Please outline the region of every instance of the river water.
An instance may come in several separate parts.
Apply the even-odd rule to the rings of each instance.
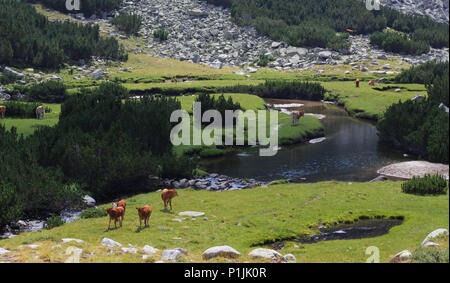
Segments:
[[[233,177],[252,178],[261,181],[269,181],[281,179],[288,179],[294,182],[314,182],[330,180],[347,181],[368,181],[378,176],[376,172],[379,168],[390,164],[408,160],[403,153],[380,143],[375,124],[351,117],[340,107],[319,102],[315,102],[295,100],[279,100],[269,99],[265,102],[272,104],[304,104],[299,108],[291,108],[287,110],[300,109],[308,113],[321,114],[327,116],[321,120],[325,130],[325,140],[316,144],[305,143],[297,145],[282,147],[274,157],[260,157],[257,148],[250,148],[242,152],[229,154],[221,158],[206,161],[202,164],[208,172],[216,172]]]

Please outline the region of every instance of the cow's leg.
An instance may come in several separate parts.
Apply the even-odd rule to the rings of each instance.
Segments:
[[[172,205],[172,200],[169,200],[170,205],[170,209],[173,210]]]

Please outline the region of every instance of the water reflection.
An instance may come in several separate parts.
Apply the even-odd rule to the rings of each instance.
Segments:
[[[308,113],[323,114],[327,117],[321,120],[325,130],[326,140],[320,143],[314,144],[307,143],[299,145],[284,147],[274,157],[259,157],[257,148],[251,148],[240,154],[231,154],[219,159],[211,160],[204,164],[208,172],[216,172],[234,177],[254,178],[258,180],[267,181],[284,178],[299,181],[305,180],[309,182],[328,180],[353,181],[367,181],[376,177],[376,170],[385,165],[400,161],[405,161],[401,153],[380,144],[375,126],[370,123],[349,117],[344,110],[338,107],[315,102],[268,100],[267,103],[301,103],[306,105],[302,109]]]

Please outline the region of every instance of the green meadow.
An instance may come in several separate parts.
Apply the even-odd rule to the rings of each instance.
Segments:
[[[287,240],[284,248],[278,251],[283,254],[292,253],[299,262],[365,262],[368,257],[365,252],[368,247],[374,246],[380,249],[380,262],[388,262],[393,255],[405,249],[415,250],[427,235],[436,228],[449,228],[449,195],[433,196],[418,196],[401,193],[401,182],[363,183],[327,182],[312,184],[290,184],[261,187],[248,190],[220,192],[197,191],[190,189],[179,190],[179,197],[174,198],[172,211],[165,211],[159,192],[137,195],[127,199],[127,210],[122,228],[107,230],[108,217],[83,219],[49,230],[25,233],[11,239],[0,241],[0,246],[12,251],[8,256],[11,261],[36,262],[62,262],[68,257],[65,253],[69,245],[83,249],[80,262],[143,262],[141,249],[146,244],[161,250],[145,261],[158,261],[163,249],[180,248],[188,249],[188,255],[181,257],[180,262],[202,262],[201,253],[211,246],[228,245],[239,251],[242,255],[236,260],[221,258],[214,259],[210,262],[253,262],[247,255],[250,251],[268,241],[274,241],[296,237],[304,237],[317,233],[319,225],[331,225],[338,223],[359,221],[363,218],[400,217],[404,218],[403,224],[392,228],[388,234],[379,237],[354,240],[343,240],[325,241],[313,244],[304,244]],[[140,229],[136,206],[153,205],[153,211],[148,228]],[[132,246],[138,249],[138,254],[125,253],[118,248],[101,247],[101,240],[106,237],[115,240],[125,247]],[[196,218],[177,216],[181,211],[195,211],[204,212],[206,216]],[[83,243],[62,243],[61,238],[74,238],[83,240]],[[102,210],[111,205],[109,203],[98,207]],[[31,249],[28,244],[37,244],[37,248]],[[448,245],[448,238],[444,245]]]

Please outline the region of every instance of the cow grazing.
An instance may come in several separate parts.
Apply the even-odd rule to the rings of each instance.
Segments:
[[[152,206],[150,205],[145,205],[147,206],[140,207],[136,207],[136,208],[138,212],[140,223],[139,228],[141,228],[142,224],[142,220],[144,220],[144,227],[147,227],[149,222],[149,219],[151,215],[152,211]]]
[[[356,30],[350,29],[346,29],[346,30],[349,34],[353,34],[356,33]]]
[[[110,224],[112,219],[114,219],[114,225],[116,229],[117,227],[117,221],[119,221],[120,225],[121,228],[122,226],[122,225],[124,214],[125,211],[123,207],[115,207],[111,208],[107,208],[106,211],[108,213],[109,217],[108,231],[110,228]]]
[[[172,202],[171,202],[174,197],[178,196],[176,189],[168,190],[169,189],[164,189],[161,194],[162,199],[164,203],[164,207],[167,211],[167,205],[170,204],[170,208],[172,211]]]
[[[43,106],[38,106],[36,109],[36,115],[37,119],[45,119],[45,107]]]
[[[6,106],[0,105],[0,112],[1,118],[5,118],[6,110]]]
[[[375,80],[371,80],[369,83],[370,86],[375,86],[376,83]]]
[[[302,111],[292,111],[291,116],[292,121],[292,125],[296,125],[297,123],[300,119],[302,117],[306,114],[305,113],[302,109]]]

